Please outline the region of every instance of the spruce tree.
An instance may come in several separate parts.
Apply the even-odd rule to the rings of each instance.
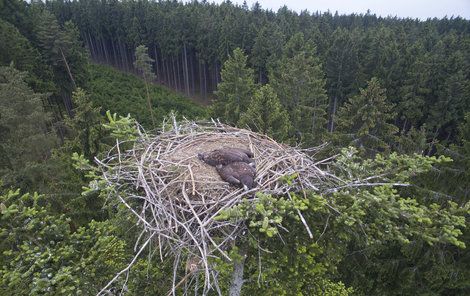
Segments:
[[[276,68],[271,72],[270,81],[281,102],[288,111],[296,133],[301,135],[301,141],[309,145],[318,144],[321,140],[326,131],[326,123],[327,99],[325,88],[325,81],[324,76],[319,59],[315,55],[315,46],[309,42],[305,41],[303,35],[299,33],[293,36],[284,48],[283,56]]]
[[[423,119],[429,106],[425,106],[425,98],[431,91],[429,84],[430,67],[432,67],[432,63],[427,54],[425,54],[423,46],[420,42],[408,49],[407,55],[409,55],[412,60],[408,66],[408,70],[406,73],[402,73],[403,79],[403,83],[398,90],[399,98],[397,105],[398,119],[400,123],[399,125],[401,130],[406,132],[411,127],[418,127],[423,121]]]
[[[268,23],[259,30],[254,42],[253,48],[251,54],[251,61],[253,65],[256,69],[258,78],[257,79],[260,84],[265,83],[267,74],[267,69],[272,66],[280,57],[282,53],[282,45],[284,42],[285,37],[282,34],[281,30],[276,24]]]
[[[71,92],[78,86],[83,86],[87,81],[87,65],[88,61],[86,57],[85,50],[79,41],[79,32],[75,25],[70,21],[66,22],[62,28],[58,23],[54,15],[47,10],[43,10],[34,20],[37,24],[34,30],[35,35],[41,54],[46,62],[52,67],[54,76],[54,81],[58,89],[54,94],[61,97],[68,115],[73,115],[73,105],[71,101]]]
[[[88,159],[92,160],[94,156],[96,156],[100,150],[100,142],[104,137],[104,132],[101,126],[102,122],[102,117],[100,113],[100,108],[94,107],[86,92],[82,88],[77,88],[72,97],[75,108],[73,109],[74,113],[74,117],[68,117],[65,122],[69,130],[70,135],[62,150],[67,150],[70,154],[74,152],[83,153]]]
[[[155,61],[149,57],[148,53],[148,49],[145,45],[140,45],[136,48],[135,55],[135,59],[134,66],[140,73],[144,79],[147,97],[147,102],[151,117],[152,121],[153,127],[156,128],[156,124],[155,117],[153,112],[153,108],[150,96],[149,88],[149,84],[156,79],[155,75],[152,71],[152,63]]]
[[[215,93],[218,99],[214,102],[212,111],[213,115],[229,123],[233,124],[237,123],[242,113],[246,111],[254,91],[254,87],[253,70],[247,67],[247,57],[240,48],[236,48],[230,57],[223,65],[221,73],[222,81],[217,86],[217,90]]]
[[[49,126],[51,118],[49,114],[43,109],[43,102],[48,96],[36,93],[26,84],[25,80],[27,73],[18,71],[11,65],[8,67],[0,67],[0,156],[0,178],[4,180],[4,185],[10,185],[14,184],[18,188],[18,178],[27,183],[37,166],[45,161],[49,157],[51,148],[55,147],[57,140],[56,136],[51,131]]]
[[[269,84],[262,87],[256,91],[250,104],[246,112],[241,115],[238,125],[242,127],[248,126],[253,130],[267,135],[281,141],[285,140],[288,138],[291,126],[287,112],[285,111],[272,87]]]
[[[326,53],[326,60],[325,69],[328,85],[328,93],[330,98],[329,109],[329,118],[328,131],[333,133],[336,123],[336,113],[340,106],[353,91],[356,86],[357,75],[359,66],[358,55],[357,36],[355,36],[343,28],[339,28],[333,31],[331,45]]]
[[[394,118],[393,105],[388,102],[385,94],[386,90],[381,87],[377,78],[372,78],[367,84],[366,89],[361,89],[359,94],[351,98],[342,106],[338,112],[338,122],[337,131],[335,137],[339,141],[339,145],[346,146],[348,145],[357,147],[368,156],[372,156],[378,152],[383,152],[390,151],[390,147],[398,141],[396,135],[398,128],[389,122]]]

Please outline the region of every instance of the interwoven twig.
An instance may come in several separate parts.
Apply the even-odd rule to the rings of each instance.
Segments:
[[[168,130],[163,130],[155,137],[142,132],[132,149],[123,151],[122,143],[118,143],[105,159],[98,161],[106,181],[114,188],[119,200],[135,214],[143,228],[143,237],[153,237],[162,258],[168,255],[174,256],[175,260],[174,266],[173,293],[177,285],[176,272],[182,258],[195,263],[189,272],[194,273],[203,272],[205,280],[203,295],[214,286],[217,291],[217,274],[211,266],[209,258],[222,256],[230,260],[225,252],[243,232],[245,225],[244,221],[220,221],[215,219],[223,210],[238,204],[243,199],[256,200],[255,191],[276,195],[285,195],[293,191],[313,190],[319,192],[331,186],[336,180],[319,168],[319,163],[313,157],[321,147],[305,150],[280,144],[267,136],[247,130],[235,128],[214,121],[202,123],[186,122],[178,123],[173,119],[173,126]],[[212,150],[223,147],[237,147],[251,150],[254,154],[257,172],[255,180],[258,186],[249,191],[233,187],[221,180],[214,168],[200,161],[197,157],[198,153]],[[297,175],[290,183],[280,179],[295,174]],[[311,232],[299,210],[298,213],[310,236]]]

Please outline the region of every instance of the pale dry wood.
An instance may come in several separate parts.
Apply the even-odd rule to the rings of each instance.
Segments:
[[[158,252],[161,260],[170,255],[175,259],[172,295],[183,282],[199,282],[190,278],[204,274],[203,294],[212,289],[218,291],[217,274],[212,265],[210,258],[223,257],[230,261],[227,252],[239,238],[247,233],[245,221],[223,221],[215,219],[224,210],[237,205],[243,200],[254,202],[258,200],[256,192],[291,197],[290,192],[303,192],[303,198],[307,198],[306,191],[321,195],[336,191],[340,188],[361,186],[375,179],[359,180],[348,182],[341,180],[325,169],[333,161],[334,157],[321,160],[315,159],[316,154],[325,147],[303,149],[278,143],[269,137],[248,130],[235,128],[216,121],[198,123],[186,121],[180,124],[173,118],[164,124],[162,130],[154,135],[147,134],[140,128],[139,133],[140,137],[129,149],[129,143],[117,143],[104,160],[95,160],[102,171],[104,179],[112,190],[111,197],[122,203],[137,217],[143,236],[153,238],[151,244],[158,244]],[[197,153],[224,146],[237,147],[250,150],[254,153],[257,171],[255,182],[257,186],[249,191],[233,187],[221,180],[215,169],[197,159]],[[177,280],[178,271],[180,260],[193,256],[200,262],[198,273],[190,273]],[[306,230],[308,237],[313,238],[314,234],[299,209],[297,213]],[[173,122],[173,129],[168,129],[168,122]],[[140,242],[143,247],[150,242],[148,238],[144,243]],[[284,179],[296,175],[288,182]],[[321,236],[326,231],[327,221]],[[334,209],[329,201],[327,206]],[[111,281],[105,288],[111,285]]]

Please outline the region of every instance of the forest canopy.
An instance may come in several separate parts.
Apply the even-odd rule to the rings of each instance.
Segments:
[[[218,5],[204,1],[124,1],[110,0],[42,1],[0,0],[0,295],[66,295],[99,293],[137,295],[167,295],[175,285],[173,278],[184,279],[189,272],[182,261],[178,274],[173,274],[174,257],[154,255],[159,243],[153,241],[134,257],[142,228],[136,218],[105,183],[96,161],[107,157],[113,146],[128,152],[142,135],[142,129],[152,135],[174,127],[173,121],[223,123],[264,135],[280,143],[303,149],[318,161],[317,165],[346,185],[320,193],[310,190],[292,190],[282,194],[259,192],[248,202],[237,203],[216,218],[223,222],[242,221],[247,234],[225,250],[229,259],[221,255],[211,259],[220,285],[208,294],[235,295],[467,295],[470,290],[469,216],[470,201],[470,21],[459,17],[419,20],[376,16],[372,13],[347,15],[291,11],[286,5],[277,11],[263,9],[258,3],[250,7],[225,1]],[[189,288],[196,294],[202,294],[203,273],[197,274],[189,282],[182,281],[174,293],[179,295]],[[241,261],[242,275],[238,292],[234,289],[234,274],[238,274]],[[297,180],[296,173],[281,177],[289,185]],[[139,200],[130,200],[132,207],[139,208]],[[106,285],[118,274],[112,285]]]

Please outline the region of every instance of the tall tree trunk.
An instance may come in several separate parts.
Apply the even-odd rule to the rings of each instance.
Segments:
[[[119,57],[121,61],[121,69],[124,70],[125,68],[125,61],[122,48],[122,44],[120,39],[118,35],[117,39],[118,41],[118,47]]]
[[[203,92],[204,99],[207,99],[207,72],[206,74],[207,70],[207,64],[204,60],[203,63],[203,78],[204,82],[202,83],[204,83]]]
[[[195,94],[196,90],[196,86],[195,82],[196,78],[195,71],[194,63],[195,65],[194,59],[195,59],[193,54],[190,54],[189,59],[190,57],[190,78],[191,76],[190,83],[191,94]]]
[[[334,130],[334,127],[335,115],[337,107],[337,103],[338,99],[336,93],[333,100],[333,104],[332,111],[330,117],[330,126],[329,131],[331,134]]]
[[[239,252],[239,256],[242,257],[238,260],[234,260],[233,265],[234,263],[234,268],[232,276],[231,281],[229,292],[229,296],[240,296],[241,294],[241,290],[244,282],[243,278],[245,261],[246,261],[247,251],[247,247],[246,243],[241,246],[240,247]]]
[[[339,68],[338,76],[336,85],[337,89],[336,88],[333,104],[333,106],[330,118],[330,127],[329,131],[331,134],[334,130],[334,122],[335,118],[334,117],[336,113],[338,100],[338,92],[340,88],[342,88],[341,74],[342,72],[342,62],[344,61],[341,61]]]
[[[96,47],[97,53],[97,60],[101,63],[103,62],[104,58],[104,56],[101,45],[99,44],[101,44],[94,35],[93,37],[94,43]]]
[[[115,48],[115,45],[113,39],[110,39],[112,54],[112,56],[113,66],[117,66],[118,68],[119,64],[117,57],[117,52]]]
[[[88,48],[90,53],[91,59],[94,60],[94,54],[95,56],[93,45],[92,47],[92,43],[90,39],[89,34],[87,31],[84,35],[87,45]]]
[[[104,39],[105,38],[101,39],[101,43],[103,50],[105,58],[107,64],[110,64],[108,51],[107,50],[106,43]]]
[[[59,47],[59,50],[61,54],[62,59],[66,67],[67,72],[72,83],[74,89],[76,88],[76,84],[72,74],[68,63],[64,54],[62,50],[63,49]]]
[[[180,59],[182,62],[183,58],[183,56],[182,58],[183,53],[182,51],[181,56],[179,55],[176,56],[176,62],[177,76],[178,86],[178,90],[183,91],[184,87],[183,84],[184,84],[182,79],[181,78],[181,73],[183,73],[182,69],[180,69],[180,65],[181,65],[182,68],[183,63],[180,64]]]
[[[165,86],[166,84],[168,87],[168,74],[166,68],[166,61],[163,55],[162,58],[162,68]]]
[[[216,88],[219,83],[219,70],[218,63],[216,60],[215,65],[215,86]]]
[[[145,77],[145,84],[147,97],[147,101],[150,113],[153,126],[153,128],[156,128],[156,123],[155,119],[151,102],[149,90],[147,79]]]
[[[157,82],[160,82],[161,81],[160,74],[158,58],[157,51],[157,46],[155,43],[154,48],[155,64],[155,69],[157,78]]]
[[[198,61],[198,74],[199,90],[199,94],[202,98],[203,94],[203,91],[202,86],[203,88],[202,77],[202,65],[201,61]]]
[[[168,66],[168,59],[164,58],[163,59],[163,69],[165,77],[165,83],[169,88],[170,84],[169,77],[168,71],[169,73]]]
[[[173,55],[172,60],[173,75],[174,83],[174,89],[177,90],[178,90],[178,85],[176,69],[175,64],[175,59]]]
[[[185,42],[183,47],[184,51],[184,75],[186,95],[188,96],[190,95],[189,84],[189,73],[188,69],[187,52],[187,48]]]

